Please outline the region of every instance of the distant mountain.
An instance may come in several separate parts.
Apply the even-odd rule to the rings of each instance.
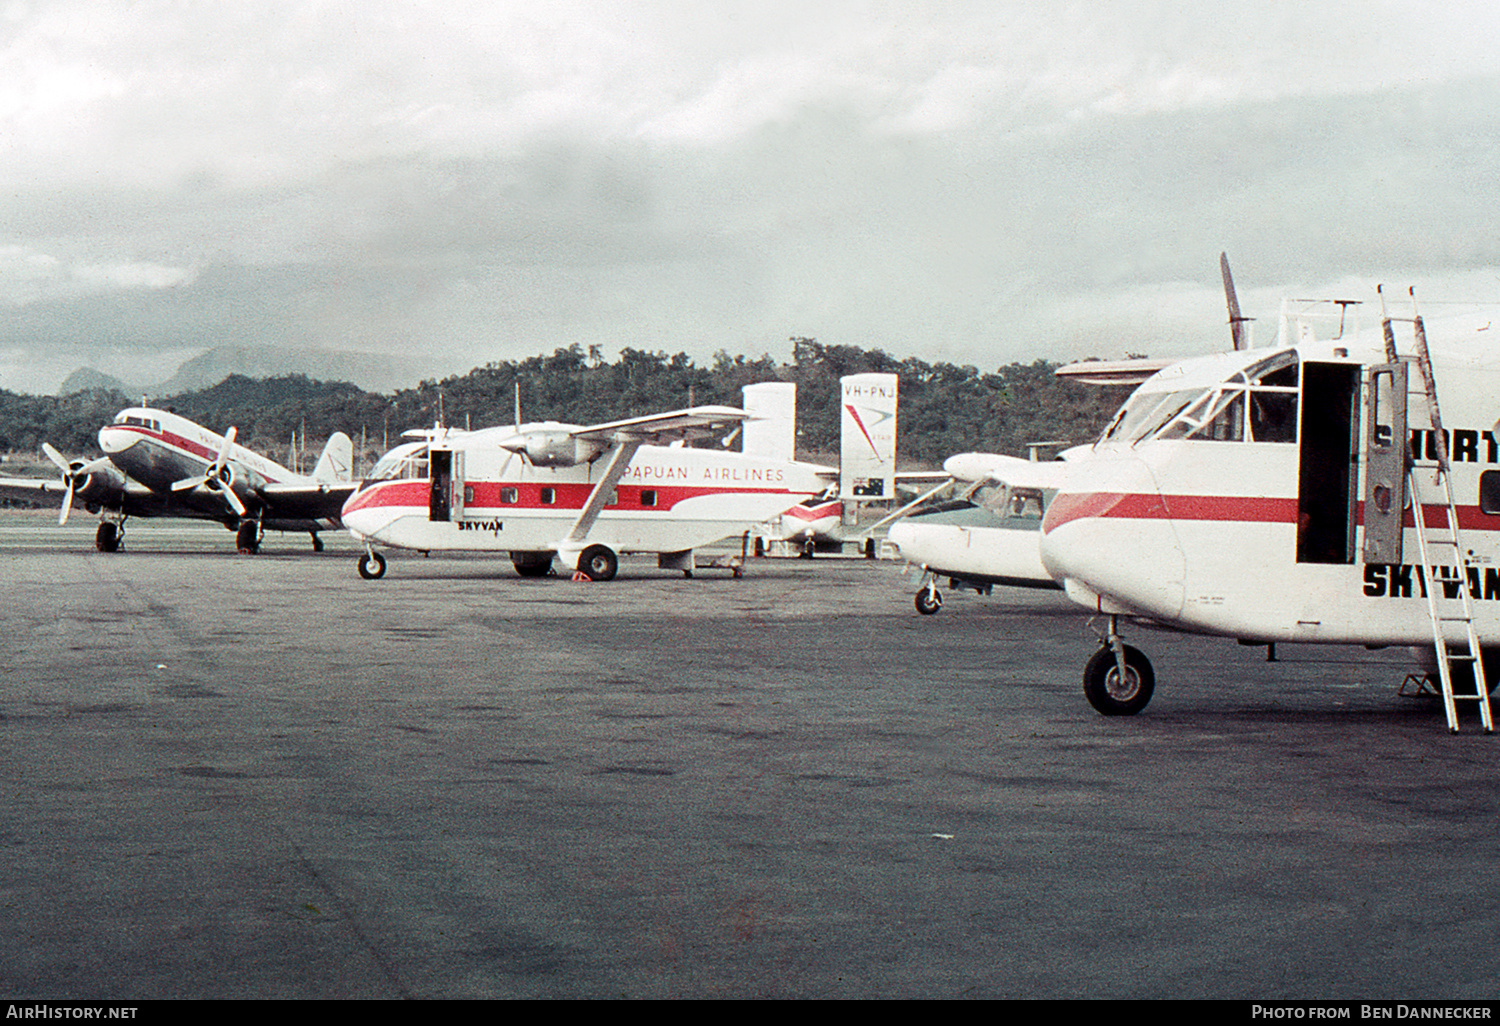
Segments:
[[[233,373],[256,379],[298,374],[320,381],[348,381],[367,391],[386,393],[415,386],[420,379],[452,371],[423,365],[407,358],[376,354],[254,346],[225,346],[211,349],[184,362],[169,380],[151,385],[129,384],[90,368],[80,368],[68,376],[58,388],[59,396],[93,388],[112,388],[130,396],[167,397],[214,386]]]

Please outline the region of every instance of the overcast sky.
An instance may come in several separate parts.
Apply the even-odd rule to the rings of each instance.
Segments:
[[[1068,2],[680,0],[359,0],[355,2],[0,1],[0,388],[44,393],[85,364],[136,382],[167,377],[181,360],[215,344],[266,344],[403,355],[440,374],[580,343],[613,359],[623,345],[710,360],[715,350],[790,359],[790,335],[991,369],[1016,360],[1192,354],[1228,343],[1217,255],[1227,250],[1245,310],[1266,342],[1283,294],[1373,298],[1374,284],[1415,285],[1424,299],[1500,299],[1500,3],[1281,0]]]

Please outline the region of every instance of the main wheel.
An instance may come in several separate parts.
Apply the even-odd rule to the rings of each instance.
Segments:
[[[612,550],[602,545],[594,545],[585,549],[580,556],[576,569],[583,573],[593,581],[608,581],[614,579],[618,566],[618,558]]]
[[[120,532],[114,523],[106,521],[100,523],[96,533],[96,550],[105,553],[112,553],[118,550],[120,542]]]
[[[258,525],[250,520],[239,525],[236,534],[237,550],[242,554],[254,554],[258,552],[259,544],[259,536]]]
[[[1094,654],[1086,665],[1083,677],[1084,692],[1089,703],[1100,713],[1107,716],[1136,714],[1148,705],[1154,690],[1154,672],[1148,659],[1137,648],[1127,645],[1123,648],[1125,672],[1123,681],[1114,650],[1106,645]]]
[[[386,571],[386,561],[382,554],[374,552],[359,556],[358,565],[358,571],[361,577],[368,580],[380,579]]]
[[[932,588],[922,588],[915,595],[915,607],[918,612],[925,615],[935,614],[941,607],[942,601],[941,593]]]
[[[545,576],[552,571],[552,556],[548,553],[543,553],[540,557],[532,556],[522,559],[513,558],[513,567],[520,576],[528,578],[537,578]]]

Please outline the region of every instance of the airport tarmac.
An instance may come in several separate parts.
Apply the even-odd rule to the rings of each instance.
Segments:
[[[918,616],[898,564],[854,559],[752,559],[743,578],[706,570],[691,580],[631,558],[613,583],[519,579],[506,561],[394,554],[384,580],[360,580],[349,538],[313,555],[302,537],[271,538],[261,556],[235,556],[223,529],[132,523],[125,553],[95,554],[92,525],[10,515],[0,520],[6,658],[0,680],[0,907],[0,994],[7,998],[1182,998],[1362,1000],[1495,999],[1500,991],[1491,945],[1500,926],[1496,774],[1500,736],[1447,733],[1439,710],[1395,694],[1408,665],[1400,653],[1284,646],[1278,662],[1228,641],[1132,631],[1157,668],[1157,697],[1138,718],[1101,718],[1086,704],[1078,681],[1095,642],[1084,615],[1055,592],[952,593],[937,616]]]

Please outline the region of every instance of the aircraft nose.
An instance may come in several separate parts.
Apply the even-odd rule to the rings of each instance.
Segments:
[[[1174,619],[1183,612],[1185,589],[1185,562],[1167,504],[1148,474],[1137,473],[1111,482],[1111,490],[1062,492],[1054,498],[1044,519],[1040,553],[1044,567],[1076,600],[1108,612],[1107,605],[1115,603],[1142,615]]]

